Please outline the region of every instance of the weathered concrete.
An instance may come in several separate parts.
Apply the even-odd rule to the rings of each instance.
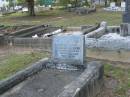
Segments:
[[[82,26],[81,25],[81,29],[84,35],[89,33],[99,28],[100,26],[100,24],[97,24],[91,27],[85,26],[86,25]]]
[[[95,62],[91,62],[90,64],[89,62],[87,69],[74,81],[65,87],[65,90],[57,97],[96,97],[97,94],[100,93],[103,88],[104,83],[103,76],[104,71],[103,66],[99,63]]]
[[[18,31],[16,31],[10,34],[9,36],[18,37],[31,37],[35,35],[36,34],[40,37],[45,34],[49,33],[61,28],[62,27],[54,27],[50,25],[37,25],[39,26],[35,26],[24,29],[22,29]]]
[[[107,33],[116,33],[120,34],[120,26],[107,26],[107,31],[106,29]]]
[[[107,23],[105,22],[103,22],[101,23],[99,28],[85,35],[86,38],[98,38],[102,36],[102,35],[106,33],[107,25]]]
[[[24,70],[23,70],[8,78],[4,80],[0,81],[0,94],[4,93],[6,91],[19,83],[26,79],[32,75],[33,75],[38,72],[42,70],[43,69],[43,65],[45,65],[46,64],[48,59],[43,59],[33,64],[29,67]]]
[[[39,73],[37,74],[20,84],[15,87],[6,93],[1,96],[0,97],[58,97],[56,96],[64,90],[64,86],[68,84],[74,80],[77,79],[75,78],[81,74],[81,71],[62,71],[50,69],[44,69]]]
[[[98,39],[92,38],[86,38],[85,42],[86,40],[86,48],[96,48],[101,49],[112,50],[116,51],[123,50],[130,50],[130,37],[129,36],[125,38],[126,37],[122,37],[115,33],[110,33],[107,35],[105,35]]]
[[[35,29],[43,27],[45,27],[45,25],[39,25],[31,27],[24,29],[22,29],[18,31],[16,31],[10,34],[13,36],[17,36],[27,32],[32,31]]]
[[[103,67],[100,63],[96,62],[93,62],[89,63],[85,71],[62,71],[51,69],[45,69],[45,68],[39,73],[31,77],[27,80],[20,84],[15,87],[2,95],[0,97],[96,97],[97,94],[101,92],[101,88],[102,90],[104,83],[103,76],[104,70],[103,72]],[[82,74],[80,73],[83,72]],[[43,65],[42,67],[44,67]]]
[[[130,36],[130,24],[128,23],[122,23],[120,27],[121,31],[120,30],[120,35],[125,37],[126,36]]]

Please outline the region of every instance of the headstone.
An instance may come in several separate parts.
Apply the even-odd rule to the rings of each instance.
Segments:
[[[121,28],[120,35],[123,36],[130,36],[130,24],[128,23],[122,23],[120,27]]]
[[[121,2],[121,8],[125,8],[126,6],[125,2]]]
[[[126,4],[125,13],[123,15],[123,22],[126,23],[130,23],[130,0],[126,0]]]
[[[55,60],[57,62],[69,64],[80,65],[84,65],[85,59],[85,39],[84,35],[78,34],[79,35],[75,34],[74,35],[70,34],[72,35],[68,34],[62,34],[54,36],[53,37],[53,56],[52,54],[53,60]]]
[[[111,2],[110,5],[111,8],[116,7],[115,4],[115,2]]]
[[[126,3],[125,2],[121,2],[121,10],[124,11],[125,11],[126,5]]]

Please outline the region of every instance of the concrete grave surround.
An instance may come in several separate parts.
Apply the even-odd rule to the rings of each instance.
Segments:
[[[129,36],[130,34],[130,24],[128,23],[122,23],[120,27],[121,31],[120,34],[122,36]]]
[[[80,35],[78,34],[70,35],[62,34],[60,35],[54,36],[53,39],[53,56],[52,54],[53,60],[63,63],[72,64],[80,65],[83,65],[85,61],[85,40],[84,35]]]

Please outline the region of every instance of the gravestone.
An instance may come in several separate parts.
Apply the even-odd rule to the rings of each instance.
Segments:
[[[126,23],[130,23],[130,0],[126,0],[126,4],[125,13],[123,15],[123,22]]]
[[[125,2],[121,2],[121,7],[122,11],[125,11],[126,5],[126,3]]]
[[[84,65],[85,61],[85,39],[84,35],[75,34],[71,35],[73,34],[61,34],[59,35],[53,36],[53,52],[52,56],[54,61],[61,63],[71,64],[76,65]]]
[[[126,3],[125,2],[121,2],[121,8],[125,8],[126,7]]]
[[[111,2],[110,5],[111,8],[116,7],[115,2]]]

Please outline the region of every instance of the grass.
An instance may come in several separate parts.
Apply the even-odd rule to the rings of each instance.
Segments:
[[[8,56],[8,58],[0,63],[0,80],[4,79],[10,76],[23,69],[30,65],[32,64],[30,63],[36,62],[38,60],[47,56],[47,53],[42,54],[44,53],[30,53],[28,54],[15,54]]]
[[[125,97],[129,97],[130,95],[128,96],[127,95],[128,90],[130,90],[130,69],[123,69],[119,67],[115,67],[111,65],[106,64],[105,67],[105,75],[108,75],[112,77],[112,78],[117,80],[118,84],[114,91],[114,93],[115,97]]]
[[[0,22],[7,25],[19,25],[23,24],[27,25],[44,24],[50,24],[58,26],[75,26],[88,25],[92,25],[96,23],[98,23],[102,21],[107,21],[108,23],[108,25],[120,25],[120,24],[122,20],[122,13],[120,12],[106,12],[100,9],[98,9],[96,13],[92,13],[87,15],[78,15],[74,13],[65,11],[63,10],[55,10],[45,11],[38,13],[37,12],[37,16],[33,17],[28,16],[27,13],[16,13],[6,16],[0,18]]]

